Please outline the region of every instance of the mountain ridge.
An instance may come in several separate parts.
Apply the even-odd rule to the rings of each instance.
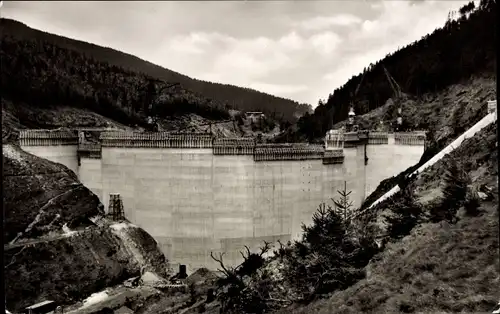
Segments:
[[[295,101],[249,88],[227,84],[211,82],[200,80],[155,64],[126,52],[123,52],[113,48],[100,46],[95,44],[47,32],[33,28],[22,22],[7,18],[1,18],[0,23],[3,31],[24,40],[33,39],[44,40],[50,43],[55,44],[63,48],[77,51],[102,62],[106,62],[112,65],[143,74],[169,82],[176,82],[195,92],[219,101],[230,107],[243,111],[262,111],[268,114],[281,115],[287,121],[295,121],[297,114],[301,115],[313,109],[310,105],[300,104]]]

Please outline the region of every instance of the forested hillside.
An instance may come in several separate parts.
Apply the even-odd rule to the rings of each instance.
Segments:
[[[208,118],[217,119],[228,117],[227,109],[220,103],[188,90],[181,85],[169,87],[168,83],[160,81],[148,75],[127,70],[95,59],[78,51],[62,48],[42,39],[22,39],[6,31],[2,31],[1,51],[2,55],[1,62],[2,96],[15,104],[21,103],[40,108],[63,106],[70,106],[89,110],[122,123],[131,125],[144,123],[146,115],[164,116],[187,113],[195,113]],[[156,104],[150,108],[151,103]],[[161,87],[166,87],[162,92]]]
[[[121,108],[128,115],[145,111],[149,100],[146,95],[160,95],[160,89],[171,84],[180,84],[174,88],[166,89],[162,92],[168,95],[167,99],[161,99],[168,105],[158,108],[160,114],[168,114],[182,112],[194,112],[206,117],[223,118],[229,108],[245,111],[258,110],[291,122],[296,120],[295,115],[307,112],[310,106],[245,88],[196,80],[119,51],[63,37],[33,29],[19,22],[7,19],[1,19],[2,56],[2,91],[9,92],[9,97],[21,97],[23,101],[27,101],[40,98],[41,103],[48,101],[53,103],[49,95],[58,94],[58,102],[83,106],[94,110],[119,112],[114,114],[124,115],[115,109]]]
[[[481,75],[485,73],[496,73],[496,43],[497,39],[496,10],[496,0],[481,0],[477,8],[472,1],[457,12],[451,12],[448,19],[442,28],[437,29],[432,33],[387,56],[383,59],[365,68],[364,72],[354,76],[340,88],[336,89],[328,97],[327,101],[316,108],[313,114],[302,117],[297,124],[282,136],[282,140],[290,141],[306,139],[310,141],[320,138],[336,123],[345,119],[352,103],[357,114],[364,114],[384,105],[389,98],[393,97],[393,92],[383,69],[385,67],[401,88],[402,92],[413,98],[418,98],[425,94],[439,91],[446,87],[468,79],[474,75]],[[352,97],[359,83],[360,87],[358,93]]]

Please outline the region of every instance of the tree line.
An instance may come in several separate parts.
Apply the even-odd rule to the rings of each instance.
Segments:
[[[163,118],[186,113],[194,113],[210,119],[227,119],[229,115],[223,104],[188,90],[181,85],[161,91],[161,86],[169,83],[151,77],[143,73],[138,73],[100,61],[74,50],[62,48],[40,39],[30,40],[22,40],[4,33],[1,39],[1,76],[2,80],[1,89],[3,97],[40,107],[72,106],[90,110],[122,123],[132,125],[143,124],[147,115],[155,115]]]

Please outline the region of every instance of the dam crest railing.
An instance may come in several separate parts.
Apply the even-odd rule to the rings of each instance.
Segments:
[[[21,130],[19,133],[19,144],[22,146],[43,146],[66,145],[78,145],[78,136],[76,131],[63,129],[47,130],[31,130]]]
[[[366,131],[339,133],[331,132],[327,135],[324,145],[298,143],[270,144],[257,143],[256,139],[252,137],[244,137],[224,138],[216,137],[211,133],[185,133],[163,132],[105,131],[101,132],[97,143],[87,142],[82,134],[74,130],[59,129],[57,130],[24,130],[20,132],[19,141],[22,146],[78,145],[78,157],[101,159],[102,147],[133,148],[176,148],[211,149],[214,155],[245,155],[252,156],[254,161],[307,160],[322,159],[324,164],[340,164],[344,162],[344,147],[351,147],[364,144],[377,145],[388,144],[391,137],[395,145],[425,145],[425,132],[394,133],[382,132],[370,132]]]

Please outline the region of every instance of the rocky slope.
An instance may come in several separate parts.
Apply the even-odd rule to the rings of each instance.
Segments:
[[[496,99],[496,76],[487,73],[463,81],[459,84],[452,85],[439,92],[426,94],[418,99],[407,99],[401,103],[403,120],[409,129],[427,131],[427,149],[419,163],[422,164],[448,145],[466,130],[471,127],[485,116],[487,112],[487,101]],[[356,121],[363,129],[388,131],[390,121],[394,120],[398,109],[391,98],[385,105],[366,114],[357,116]],[[375,191],[366,199],[366,204],[370,204],[392,188],[398,180],[397,176],[382,181]],[[333,127],[338,128],[345,124],[344,120]]]
[[[75,174],[64,166],[26,153],[13,143],[3,143],[4,227],[4,266],[5,286],[7,309],[17,310],[34,303],[48,299],[54,300],[62,304],[70,304],[108,286],[119,283],[130,277],[140,275],[141,271],[148,270],[162,276],[167,276],[167,260],[158,248],[155,240],[143,230],[126,222],[116,223],[103,218],[103,207],[98,198],[79,182]]]

